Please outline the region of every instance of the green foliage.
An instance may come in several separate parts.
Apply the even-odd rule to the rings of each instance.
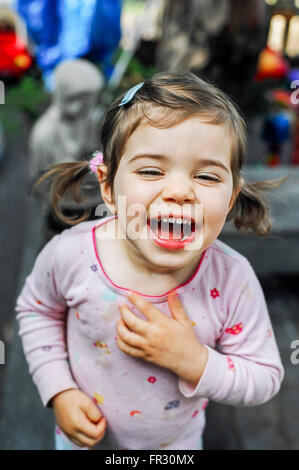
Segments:
[[[24,112],[28,117],[32,119],[36,119],[40,114],[42,109],[48,104],[49,100],[49,96],[45,91],[43,87],[43,83],[35,78],[28,76],[24,76],[24,78],[14,87],[9,90],[7,99],[9,100],[12,106]]]
[[[127,71],[127,75],[136,78],[140,79],[140,81],[149,78],[156,73],[156,67],[152,66],[145,66],[135,57],[133,57],[130,63]]]
[[[102,102],[106,105],[110,105],[114,100],[133,86],[142,81],[153,76],[156,72],[156,67],[152,66],[147,66],[143,65],[137,57],[133,56],[120,83],[118,88],[114,90],[109,90],[107,89],[102,92]],[[120,57],[122,53],[122,49],[118,48],[114,54],[113,60],[113,64],[116,64]]]
[[[127,90],[138,83],[143,81],[148,78],[152,77],[156,72],[156,67],[152,66],[146,66],[141,63],[137,57],[133,56],[123,77],[120,84],[119,88],[117,92],[118,95],[123,92]]]
[[[30,76],[25,76],[15,84],[5,83],[5,104],[1,106],[1,111],[0,120],[3,126],[5,132],[9,138],[22,130],[24,119],[31,121],[33,121],[37,119],[50,102],[50,97],[43,88],[43,83],[37,79]]]

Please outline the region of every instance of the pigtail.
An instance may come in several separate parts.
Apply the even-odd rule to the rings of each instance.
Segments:
[[[74,225],[88,219],[91,213],[91,208],[84,210],[82,216],[66,216],[60,206],[60,202],[63,196],[69,196],[78,203],[84,202],[85,198],[81,192],[81,188],[83,180],[89,172],[89,161],[80,161],[78,162],[68,162],[52,165],[50,169],[40,177],[34,185],[32,191],[33,192],[42,184],[51,182],[50,189],[50,198],[52,210],[57,219],[69,225]]]
[[[227,220],[233,220],[235,227],[239,230],[247,230],[251,229],[253,232],[262,237],[266,237],[270,234],[272,227],[272,222],[269,205],[262,192],[276,188],[285,182],[289,177],[289,176],[275,180],[256,182],[249,182],[243,179],[243,185],[237,197],[234,205],[228,216]]]

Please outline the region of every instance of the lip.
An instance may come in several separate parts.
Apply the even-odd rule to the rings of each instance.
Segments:
[[[175,240],[163,240],[157,237],[154,233],[150,228],[151,227],[147,226],[149,231],[150,231],[151,237],[156,244],[163,248],[174,250],[182,249],[183,248],[194,240],[195,236],[195,235],[194,231],[191,236],[185,240],[181,241]]]
[[[163,215],[159,214],[158,216],[151,218],[147,220],[147,228],[149,235],[150,239],[153,239],[154,243],[163,248],[171,250],[176,250],[184,248],[187,245],[193,242],[195,238],[197,228],[197,225],[192,217],[188,216],[177,215],[171,214]],[[195,224],[195,229],[187,239],[183,240],[163,239],[158,237],[153,231],[150,226],[151,220],[156,219],[162,219],[163,217],[176,219],[179,218]]]

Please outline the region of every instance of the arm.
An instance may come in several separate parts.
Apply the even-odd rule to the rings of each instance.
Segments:
[[[29,370],[40,394],[44,406],[53,406],[57,424],[76,445],[92,447],[97,442],[102,439],[105,433],[106,422],[97,406],[86,394],[79,390],[77,385],[72,376],[69,364],[65,338],[67,307],[66,301],[59,290],[59,275],[57,271],[56,250],[59,236],[55,236],[43,249],[37,258],[32,272],[27,278],[21,293],[18,298],[16,309],[18,313],[17,318],[20,326],[19,333],[21,337],[26,358],[29,365]]]
[[[268,401],[278,392],[284,375],[284,371],[275,339],[264,296],[258,280],[249,263],[246,270],[247,276],[242,275],[236,280],[235,287],[242,278],[241,293],[232,297],[230,311],[222,330],[216,349],[206,346],[208,351],[208,360],[203,374],[195,388],[183,380],[179,380],[179,387],[184,396],[190,397],[195,395],[230,405],[248,406],[259,405]]]
[[[57,283],[55,265],[55,254],[59,236],[55,236],[43,249],[36,259],[32,272],[26,279],[25,284],[17,300],[16,311],[18,312],[17,319],[19,323],[19,334],[21,338],[25,355],[33,380],[39,391],[44,406],[49,406],[52,397],[62,391],[78,387],[73,378],[69,366],[65,340],[65,324],[67,312],[66,302],[60,292]]]
[[[155,307],[140,296],[133,294],[128,297],[146,317],[148,321],[141,320],[126,306],[120,306],[121,318],[117,325],[118,336],[117,344],[124,353],[149,361],[173,371],[179,377],[179,389],[185,397],[199,396],[227,404],[243,406],[258,405],[267,401],[278,392],[283,378],[284,372],[275,340],[262,289],[249,263],[244,267],[244,272],[235,272],[235,282],[232,288],[233,295],[230,304],[230,310],[222,329],[222,333],[217,346],[217,350],[199,342],[192,328],[189,320],[178,298],[172,294],[167,298],[173,318],[166,317]],[[243,286],[240,290],[240,279],[244,279]]]

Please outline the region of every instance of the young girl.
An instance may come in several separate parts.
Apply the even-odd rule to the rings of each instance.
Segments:
[[[253,269],[244,257],[217,239],[226,220],[233,217],[237,228],[250,228],[260,235],[267,235],[270,229],[269,213],[258,189],[271,187],[270,183],[249,184],[241,176],[240,171],[245,152],[245,125],[236,108],[224,93],[192,74],[160,73],[129,90],[123,99],[117,99],[106,113],[102,129],[103,162],[99,153],[89,162],[56,164],[44,177],[54,176],[52,191],[53,210],[61,220],[77,225],[53,237],[41,251],[17,301],[18,318],[23,346],[30,370],[44,405],[53,407],[57,423],[56,448],[76,449],[96,447],[102,449],[198,449],[205,424],[205,409],[209,400],[240,406],[259,405],[271,399],[279,390],[284,373],[262,290]],[[78,197],[79,183],[90,170],[97,173],[104,202],[113,215],[94,221],[68,220],[59,211],[59,200],[66,190]]]

